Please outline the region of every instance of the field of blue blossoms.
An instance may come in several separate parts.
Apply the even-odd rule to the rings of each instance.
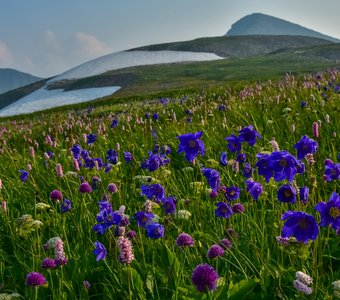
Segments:
[[[276,82],[240,83],[212,88],[200,93],[138,102],[116,103],[65,113],[54,112],[0,122],[0,196],[2,205],[0,211],[0,299],[296,299],[331,299],[340,298],[340,81],[340,74],[336,69],[298,79],[289,74]]]

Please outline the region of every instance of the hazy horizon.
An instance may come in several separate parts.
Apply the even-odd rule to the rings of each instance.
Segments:
[[[259,1],[246,0],[237,1],[215,0],[210,1],[198,0],[174,0],[170,1],[158,0],[147,0],[143,2],[136,0],[115,1],[103,0],[99,4],[89,0],[82,0],[50,2],[39,0],[32,2],[24,2],[17,0],[13,0],[0,3],[0,68],[12,68],[41,77],[51,77],[92,59],[108,54],[146,45],[187,40],[203,37],[222,36],[230,29],[231,25],[244,16],[254,13],[263,13],[286,20],[335,38],[340,38],[340,27],[337,14],[340,10],[340,2],[327,0],[322,2],[316,1],[267,1],[263,0]]]

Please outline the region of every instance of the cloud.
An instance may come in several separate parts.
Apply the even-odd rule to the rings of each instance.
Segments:
[[[12,65],[13,63],[13,59],[12,54],[6,43],[1,40],[0,41],[0,65],[6,66],[7,67]]]
[[[80,45],[82,52],[86,55],[92,58],[95,57],[101,56],[109,53],[113,51],[104,43],[98,40],[95,36],[87,34],[80,32],[76,32],[75,35],[77,40]]]
[[[62,49],[61,44],[58,40],[55,33],[54,32],[50,30],[46,30],[44,34],[45,42],[48,47],[54,49],[52,50],[60,51]]]

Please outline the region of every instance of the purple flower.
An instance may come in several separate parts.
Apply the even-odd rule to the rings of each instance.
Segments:
[[[217,208],[215,211],[215,215],[216,217],[229,218],[233,213],[232,209],[230,207],[227,203],[223,202],[219,202],[216,204]]]
[[[156,239],[164,237],[164,226],[160,224],[156,223],[149,223],[146,227],[146,236],[150,238]]]
[[[159,114],[156,112],[152,114],[154,115],[152,116],[154,120],[158,120],[159,118]]]
[[[230,240],[226,238],[222,239],[220,242],[220,246],[225,250],[230,249],[232,246],[232,244]]]
[[[85,181],[86,182],[82,182],[79,188],[79,192],[82,193],[88,193],[92,192],[92,188],[90,184],[89,183]]]
[[[193,246],[195,242],[194,240],[189,234],[185,233],[180,233],[176,240],[176,245],[180,247],[184,247],[187,246],[191,247]]]
[[[305,186],[301,188],[299,192],[300,198],[300,202],[304,204],[307,204],[308,203],[309,195],[309,188],[306,186]]]
[[[62,200],[63,199],[63,195],[62,195],[61,191],[57,190],[53,190],[50,194],[50,199],[55,202],[58,202]]]
[[[219,172],[213,169],[203,167],[201,170],[202,170],[204,176],[207,178],[209,186],[210,186],[213,191],[217,191],[219,189],[221,180],[220,181],[220,176]]]
[[[27,171],[23,170],[19,170],[20,174],[20,178],[22,182],[26,182],[28,179],[28,177],[29,173]]]
[[[153,213],[149,212],[140,211],[135,214],[134,219],[136,220],[137,224],[137,226],[145,228],[145,227],[154,217]]]
[[[237,214],[238,213],[244,213],[245,209],[244,205],[240,203],[235,203],[232,207],[232,209],[233,213]]]
[[[98,241],[94,242],[95,247],[96,247],[94,251],[93,252],[96,256],[96,261],[98,261],[102,259],[104,260],[105,259],[107,255],[107,251],[104,245]]]
[[[240,197],[240,193],[241,189],[237,187],[233,186],[229,186],[231,187],[227,187],[225,191],[225,198],[229,201],[235,200],[239,198]]]
[[[200,155],[204,156],[205,147],[203,143],[200,139],[203,133],[204,132],[196,132],[194,133],[189,133],[181,135],[176,138],[178,138],[180,142],[178,152],[179,153],[185,152],[185,159],[191,162],[197,157],[198,153],[200,153]]]
[[[297,241],[307,244],[309,240],[315,240],[319,233],[318,225],[315,219],[312,215],[300,211],[296,212],[292,211],[287,211],[282,215],[281,220],[287,220],[283,227],[281,237],[285,238],[293,236],[295,237]]]
[[[282,185],[278,190],[278,200],[281,202],[290,203],[294,204],[296,201],[296,192],[295,188],[291,185]]]
[[[232,152],[240,152],[241,150],[241,142],[239,138],[233,134],[230,136],[226,137],[226,139],[228,143],[227,148]]]
[[[136,231],[130,230],[132,231],[127,232],[126,236],[131,240],[136,238],[137,236],[137,235]]]
[[[223,248],[220,246],[216,244],[212,245],[208,250],[207,253],[207,257],[211,259],[212,259],[223,256],[225,252]]]
[[[87,143],[90,144],[94,143],[96,141],[97,137],[95,134],[91,134],[87,135]]]
[[[92,190],[97,190],[101,185],[101,179],[97,176],[93,176],[91,180],[91,184]]]
[[[300,141],[295,144],[294,147],[295,148],[297,149],[297,155],[298,159],[304,159],[305,155],[311,153],[316,153],[318,149],[318,143],[312,139],[311,139],[306,135],[302,137]]]
[[[37,272],[31,272],[26,275],[25,285],[27,286],[31,286],[35,287],[47,284],[47,282],[45,278],[41,273]]]
[[[201,264],[197,266],[196,267],[192,274],[191,279],[197,290],[198,291],[204,293],[202,292],[212,291],[216,289],[217,285],[217,281],[219,277],[218,273],[216,272],[214,268],[207,264]]]
[[[239,138],[240,142],[248,142],[249,145],[252,146],[256,143],[257,138],[262,138],[260,134],[254,129],[252,125],[250,125],[248,126],[243,128],[238,132],[239,134]]]
[[[246,181],[247,188],[246,189],[250,194],[253,199],[257,201],[259,197],[262,193],[263,192],[263,188],[261,184],[255,181],[248,181],[250,180]]]
[[[116,184],[112,183],[110,183],[107,188],[107,191],[113,194],[117,192],[117,188]]]
[[[158,184],[152,184],[150,185],[145,185],[141,186],[141,195],[148,197],[146,198],[150,200],[154,199],[157,202],[159,203],[165,200],[165,191],[162,185]]]
[[[62,213],[65,213],[71,210],[72,206],[72,204],[70,200],[68,199],[64,199],[64,200],[61,205],[61,209]]]
[[[42,267],[44,269],[55,269],[57,266],[55,260],[56,259],[54,259],[47,257],[49,258],[45,258],[42,262],[41,268]]]
[[[321,215],[321,219],[320,226],[326,226],[330,225],[334,230],[340,229],[340,196],[335,192],[333,192],[328,202],[321,202],[316,205],[315,208],[320,214]]]
[[[324,162],[325,168],[324,177],[325,181],[329,182],[333,180],[339,180],[340,178],[340,163],[335,164],[330,160],[325,160],[325,164]]]
[[[227,157],[227,152],[222,152],[220,156],[220,163],[222,166],[226,166],[228,164]]]

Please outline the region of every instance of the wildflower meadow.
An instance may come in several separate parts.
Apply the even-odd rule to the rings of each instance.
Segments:
[[[333,299],[340,294],[340,74],[336,69],[296,78],[288,74],[278,81],[240,82],[206,88],[202,91],[174,94],[170,97],[152,97],[139,101],[106,102],[87,109],[74,109],[36,113],[31,116],[0,120],[0,299],[275,299]]]

